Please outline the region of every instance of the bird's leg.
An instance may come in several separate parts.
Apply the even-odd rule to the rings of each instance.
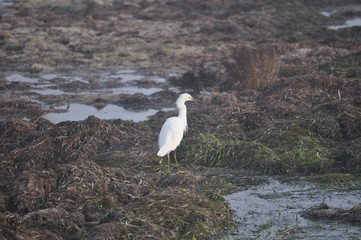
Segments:
[[[170,167],[170,153],[167,154],[168,160],[168,170]]]
[[[177,166],[178,164],[176,156],[176,151],[174,151],[174,157],[176,164]]]

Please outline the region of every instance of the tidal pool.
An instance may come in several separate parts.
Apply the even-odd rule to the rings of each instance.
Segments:
[[[14,74],[7,76],[6,79],[7,82],[22,82],[31,83],[35,84],[33,83],[38,83],[39,79],[35,78],[28,77],[24,76],[23,75],[18,73],[14,73]]]
[[[340,190],[329,188],[321,188],[315,184],[307,182],[284,182],[274,179],[269,179],[267,184],[258,185],[252,187],[247,190],[234,193],[225,197],[236,214],[236,219],[239,223],[237,229],[222,240],[249,239],[349,239],[361,239],[361,227],[353,226],[349,224],[326,221],[314,221],[302,217],[300,212],[321,203],[325,203],[331,207],[336,207],[348,209],[359,203],[361,198],[361,190],[352,191]]]
[[[327,27],[330,29],[334,29],[334,30],[346,28],[357,26],[361,26],[361,18],[355,18],[353,19],[347,20],[344,24],[340,25],[334,25]]]
[[[323,16],[329,17],[333,15],[333,14],[337,12],[336,10],[331,10],[333,11],[321,11],[320,14],[325,15]]]
[[[161,86],[166,85],[166,79],[155,76],[145,76],[137,73],[133,70],[120,70],[116,72],[88,73],[82,74],[49,73],[42,75],[27,75],[16,72],[10,74],[5,77],[7,82],[24,82],[30,84],[30,88],[22,91],[12,91],[17,97],[29,101],[29,100],[40,104],[45,109],[49,109],[53,106],[47,105],[47,102],[51,102],[55,106],[60,104],[53,100],[55,96],[64,96],[60,99],[67,99],[67,96],[80,96],[95,95],[100,97],[104,94],[109,95],[132,94],[141,93],[145,95],[150,95],[159,92],[163,90]],[[142,121],[155,114],[158,110],[150,108],[142,111],[129,111],[118,105],[107,103],[104,108],[98,109],[92,106],[78,102],[71,102],[68,110],[68,105],[63,105],[54,109],[56,110],[45,115],[44,118],[56,123],[63,121],[74,121],[83,120],[92,115],[102,119],[113,119],[117,118],[125,120]],[[73,88],[71,87],[73,82],[84,84],[85,88],[75,84]],[[139,82],[145,80],[148,85],[144,87]],[[59,88],[59,85],[69,84],[67,88]]]
[[[99,118],[108,120],[111,119],[115,119],[132,120],[136,122],[141,121],[147,120],[148,117],[155,114],[158,110],[153,109],[149,109],[144,111],[130,111],[123,108],[123,107],[112,104],[107,104],[104,108],[100,109],[90,106],[82,104],[77,103],[69,104],[69,109],[67,109],[67,105],[62,106],[56,109],[64,109],[64,112],[55,112],[44,115],[44,118],[56,124],[63,121],[77,121],[84,120],[90,116],[94,116]]]

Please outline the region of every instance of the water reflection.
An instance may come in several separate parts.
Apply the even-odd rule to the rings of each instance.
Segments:
[[[79,75],[60,73],[49,73],[42,75],[25,75],[16,72],[9,75],[5,78],[7,82],[24,82],[29,83],[31,88],[25,91],[21,91],[17,92],[20,98],[26,96],[26,100],[30,100],[41,104],[44,108],[48,108],[44,99],[48,99],[58,95],[68,96],[72,96],[76,95],[81,96],[92,95],[111,94],[115,95],[122,94],[132,94],[141,93],[145,95],[150,95],[162,91],[161,84],[166,82],[166,79],[154,76],[148,77],[137,73],[133,70],[121,70],[114,72],[92,73],[85,75],[79,74]],[[158,110],[150,109],[143,111],[129,111],[120,106],[109,104],[102,109],[97,109],[91,106],[78,103],[72,103],[67,111],[46,114],[44,117],[54,123],[70,120],[72,121],[83,120],[92,115],[102,119],[110,119],[117,118],[125,120],[141,121],[145,120],[150,116],[155,114]],[[85,84],[86,88],[72,88],[71,82],[80,82]],[[138,84],[143,80],[145,80],[150,83],[147,87],[143,87]],[[59,84],[68,86],[65,89],[59,88]],[[58,110],[66,109],[66,105],[56,109]]]
[[[147,120],[151,116],[155,114],[158,110],[153,109],[149,109],[144,111],[133,111],[125,110],[123,107],[112,104],[107,104],[103,109],[98,109],[92,106],[76,103],[72,103],[67,111],[67,105],[62,106],[57,108],[58,110],[62,109],[66,110],[64,112],[50,113],[47,114],[43,117],[56,124],[63,121],[77,121],[84,120],[90,116],[94,116],[106,120],[113,119],[132,120],[136,122]]]

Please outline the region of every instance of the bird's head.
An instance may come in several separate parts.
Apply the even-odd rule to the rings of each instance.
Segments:
[[[183,104],[187,101],[194,101],[193,97],[189,94],[188,93],[185,93],[181,94],[178,98],[176,102],[177,105],[182,103]]]

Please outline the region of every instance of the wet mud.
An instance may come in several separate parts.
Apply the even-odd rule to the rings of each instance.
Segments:
[[[237,219],[240,223],[233,233],[221,239],[253,239],[257,238],[262,239],[318,239],[322,238],[341,239],[345,238],[350,239],[357,238],[360,230],[359,211],[359,206],[357,203],[361,193],[359,188],[354,190],[335,188],[335,186],[321,186],[319,183],[302,178],[291,179],[283,178],[264,178],[265,184],[257,184],[249,185],[247,189],[225,196],[232,207],[236,211]],[[243,180],[248,177],[242,176]]]
[[[0,2],[0,210],[0,236],[5,239],[219,239],[220,235],[235,239],[267,238],[272,239],[311,239],[320,236],[347,236],[355,240],[359,231],[359,175],[361,171],[361,89],[360,26],[361,6],[358,1],[250,1],[147,0],[131,1],[29,1]],[[176,114],[174,102],[180,92],[190,92],[198,101],[187,104],[189,129],[177,152],[178,166],[167,169],[157,157],[157,135],[165,119]]]

